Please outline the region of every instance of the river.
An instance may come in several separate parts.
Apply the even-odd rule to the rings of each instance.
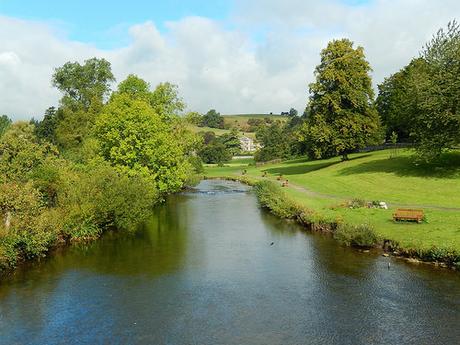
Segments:
[[[284,345],[317,344],[460,344],[460,274],[423,265],[412,265],[373,253],[362,253],[339,245],[330,238],[305,232],[298,226],[276,218],[258,207],[256,197],[244,186],[235,182],[203,181],[195,191],[172,196],[156,210],[147,224],[136,234],[108,233],[98,241],[66,248],[46,259],[18,270],[15,275],[0,283],[0,344],[226,344],[280,344]]]

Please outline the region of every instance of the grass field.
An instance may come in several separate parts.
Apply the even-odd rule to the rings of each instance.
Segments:
[[[425,249],[433,246],[451,248],[460,251],[460,152],[444,155],[442,163],[435,165],[417,164],[408,151],[400,151],[396,157],[390,158],[391,151],[378,151],[378,152],[350,155],[350,161],[342,162],[338,158],[316,161],[302,159],[287,161],[281,163],[256,167],[243,160],[239,165],[232,161],[231,166],[217,167],[206,167],[206,174],[211,177],[240,175],[243,169],[247,170],[247,176],[254,180],[267,179],[275,181],[280,174],[289,181],[289,187],[285,189],[286,193],[302,205],[311,208],[332,219],[340,218],[352,224],[366,223],[371,224],[382,237],[396,241],[404,248]],[[427,216],[427,222],[422,224],[396,223],[392,221],[392,213],[396,207],[410,206],[424,209]],[[352,198],[359,198],[368,201],[386,201],[390,206],[390,210],[361,208],[351,209],[340,206],[345,201]],[[267,173],[267,177],[262,177],[263,172]]]
[[[235,114],[231,115],[223,115],[224,119],[224,122],[235,126],[236,125],[242,127],[247,126],[247,121],[252,118],[256,119],[260,119],[269,118],[273,120],[279,120],[284,122],[288,120],[287,116],[276,115],[270,114]]]

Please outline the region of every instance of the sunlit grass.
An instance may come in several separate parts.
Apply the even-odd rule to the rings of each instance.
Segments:
[[[257,167],[234,163],[223,167],[206,167],[206,175],[215,177],[220,176],[238,176],[246,169],[246,177],[257,180],[268,179],[275,181],[277,176],[283,175],[283,180],[288,179],[290,187],[285,189],[286,193],[302,205],[316,210],[322,214],[333,219],[338,217],[352,224],[371,223],[382,237],[397,241],[403,246],[409,248],[428,248],[432,246],[450,247],[460,250],[460,211],[437,209],[428,206],[452,208],[460,208],[460,151],[445,155],[442,160],[436,164],[429,165],[417,163],[409,151],[400,151],[396,157],[390,159],[390,150],[361,154],[350,155],[351,161],[341,162],[339,158],[316,161],[301,159]],[[427,216],[427,224],[393,223],[392,213],[400,204],[411,205],[423,208]],[[395,205],[388,210],[378,209],[349,209],[337,206],[351,198],[361,198],[369,201],[374,200],[383,201]],[[262,177],[265,171],[267,177]]]

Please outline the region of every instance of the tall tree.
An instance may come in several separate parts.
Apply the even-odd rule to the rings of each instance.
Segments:
[[[43,119],[35,125],[35,133],[39,139],[45,140],[51,143],[56,143],[56,131],[58,120],[58,110],[54,107],[49,107],[45,112]]]
[[[179,190],[183,185],[189,172],[190,167],[182,145],[174,134],[173,128],[159,116],[149,103],[140,99],[134,99],[126,94],[120,94],[112,98],[96,121],[95,134],[100,144],[100,152],[103,158],[118,169],[131,175],[151,178],[160,192],[166,193]]]
[[[110,63],[104,59],[93,58],[85,61],[83,65],[77,62],[68,62],[61,67],[55,69],[52,79],[53,85],[59,89],[63,94],[58,114],[58,122],[56,128],[56,140],[59,145],[66,149],[71,149],[80,146],[83,141],[88,134],[94,122],[96,117],[101,111],[105,99],[108,95],[110,91],[110,85],[115,79],[112,73]]]
[[[115,79],[112,73],[110,63],[104,59],[92,58],[85,61],[83,65],[77,62],[67,62],[62,67],[56,68],[52,78],[52,84],[64,94],[63,102],[75,105],[82,106],[87,110],[93,102],[98,102],[102,103],[105,96],[107,96],[110,90],[110,85]]]
[[[376,101],[376,107],[386,131],[386,137],[389,139],[394,131],[396,133],[400,141],[411,141],[411,137],[413,122],[418,113],[419,102],[417,88],[419,84],[419,80],[423,77],[426,64],[425,60],[421,58],[415,58],[408,65],[398,72],[385,79],[378,87],[379,92]]]
[[[220,113],[215,110],[216,109],[212,109],[202,116],[201,126],[206,126],[212,128],[223,128],[224,124],[224,120]]]
[[[353,48],[353,44],[349,39],[332,40],[321,53],[321,62],[316,68],[315,73],[316,81],[310,85],[309,115],[308,120],[302,131],[304,140],[308,141],[312,156],[319,158],[332,155],[341,155],[343,160],[348,159],[348,154],[356,149],[364,147],[374,140],[379,127],[379,120],[378,115],[373,105],[373,99],[374,95],[370,75],[371,68],[365,57],[363,47]]]
[[[152,93],[151,100],[151,104],[154,110],[164,119],[168,120],[179,115],[184,110],[186,106],[183,100],[179,96],[178,89],[177,85],[172,84],[168,82],[157,84],[155,89]]]
[[[412,88],[418,97],[418,111],[413,120],[413,136],[418,151],[425,160],[435,159],[443,152],[460,142],[460,25],[454,21],[449,23],[446,30],[442,29],[427,43],[422,53],[422,57],[426,63],[424,74]]]

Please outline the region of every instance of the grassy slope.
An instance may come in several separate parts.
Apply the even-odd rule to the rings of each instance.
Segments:
[[[236,114],[232,115],[223,115],[225,123],[229,123],[233,125],[237,124],[241,126],[245,126],[247,125],[247,121],[252,118],[259,119],[269,118],[273,120],[278,120],[285,121],[289,120],[287,116],[276,115],[264,114]]]
[[[210,176],[228,176],[241,174],[242,169],[246,169],[248,177],[262,180],[261,173],[266,170],[268,179],[276,180],[276,176],[281,174],[290,181],[291,186],[285,190],[294,199],[306,206],[314,209],[331,218],[339,217],[350,223],[371,223],[383,237],[397,241],[405,248],[427,248],[433,246],[454,248],[460,252],[460,211],[452,211],[430,208],[425,206],[453,207],[460,208],[460,152],[445,157],[450,163],[440,167],[416,165],[407,151],[399,153],[396,158],[389,158],[390,151],[381,151],[368,154],[354,154],[349,162],[341,162],[336,158],[318,161],[295,160],[272,165],[265,165],[257,168],[243,163],[226,167],[208,167],[206,173]],[[418,205],[425,210],[429,222],[424,224],[396,223],[392,222],[392,213],[397,204]],[[371,209],[348,209],[338,206],[342,201],[355,197],[367,200],[382,200],[394,205],[389,210]]]

